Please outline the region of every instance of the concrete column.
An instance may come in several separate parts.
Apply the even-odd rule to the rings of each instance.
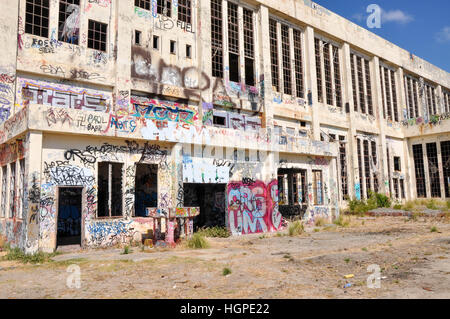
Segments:
[[[316,65],[315,60],[314,37],[314,29],[308,25],[305,30],[305,67],[307,91],[311,90],[313,104],[312,106],[312,127],[313,139],[316,141],[320,141],[320,125],[319,118],[318,101],[317,88]]]
[[[438,137],[436,142],[437,146],[437,150],[438,166],[439,175],[440,185],[441,195],[441,199],[444,200],[446,199],[445,191],[444,174],[443,175],[444,172],[442,160],[441,151],[441,146],[440,142],[441,142],[440,138]]]
[[[210,90],[200,90],[200,96],[199,115],[202,119],[204,115],[203,113],[202,102],[209,102],[213,101],[213,92],[212,92],[215,82],[214,78],[212,76],[212,66],[211,35],[211,1],[202,1],[201,4],[197,6],[197,13],[198,19],[196,19],[197,23],[196,31],[200,40],[196,45],[197,51],[198,79],[201,79],[201,70],[205,73],[210,80]],[[199,87],[203,84],[199,82]]]
[[[356,134],[355,122],[354,120],[355,116],[352,86],[351,66],[350,47],[348,43],[344,43],[342,48],[344,57],[343,80],[344,78],[343,87],[343,102],[348,101],[349,105],[349,125],[346,148],[347,154],[348,190],[349,197],[354,199],[356,195],[355,192],[355,185],[358,183],[359,177],[356,140],[355,138]]]
[[[39,250],[39,232],[39,214],[40,198],[42,174],[42,156],[43,136],[42,132],[30,132],[28,136],[28,151],[25,159],[26,185],[27,193],[26,191],[27,199],[25,201],[23,218],[26,231],[26,244],[25,251],[28,253],[33,253]]]
[[[441,85],[437,85],[436,90],[436,96],[437,110],[437,114],[440,114],[445,113],[445,109],[443,101],[444,101],[442,91],[442,87]]]
[[[257,15],[258,32],[256,33],[257,41],[256,40],[258,50],[260,55],[259,64],[260,62],[260,76],[257,80],[259,83],[260,92],[264,113],[262,123],[262,127],[273,127],[273,111],[271,102],[272,98],[272,83],[271,68],[270,49],[269,28],[269,12],[267,7],[263,5],[260,5]]]
[[[379,58],[375,56],[372,62],[374,71],[372,77],[372,81],[374,85],[373,94],[374,107],[376,111],[375,115],[378,119],[380,131],[379,130],[378,147],[378,156],[379,180],[380,192],[381,192],[387,195],[389,194],[390,181],[388,179],[388,167],[387,163],[386,140],[386,125],[385,121],[383,117],[383,98],[382,96],[384,87],[381,87],[381,82],[380,78],[383,74],[380,74],[380,69]],[[389,183],[386,186],[386,180]]]

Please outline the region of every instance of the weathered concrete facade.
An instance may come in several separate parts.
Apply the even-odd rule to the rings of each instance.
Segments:
[[[282,218],[299,215],[309,222],[318,217],[335,218],[348,198],[366,198],[369,190],[383,192],[400,201],[421,197],[450,197],[450,75],[434,66],[307,0],[277,1],[136,1],[45,1],[32,11],[26,0],[2,2],[0,38],[4,46],[0,60],[0,206],[0,231],[11,244],[31,252],[39,250],[52,251],[67,238],[88,247],[106,246],[165,235],[166,242],[191,233],[196,226],[225,224],[235,235],[279,230],[282,225]],[[49,21],[34,18],[47,15]]]

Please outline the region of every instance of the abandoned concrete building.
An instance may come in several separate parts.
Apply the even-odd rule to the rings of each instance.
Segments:
[[[235,235],[276,231],[283,227],[283,219],[298,215],[309,223],[320,217],[334,219],[349,199],[366,199],[370,191],[383,193],[400,202],[417,198],[450,198],[450,74],[308,0],[10,0],[1,2],[0,21],[1,56],[0,64],[0,232],[11,245],[29,252],[54,251],[59,245],[79,244],[83,247],[109,246],[134,240],[161,240],[171,243],[203,226],[226,226]]]

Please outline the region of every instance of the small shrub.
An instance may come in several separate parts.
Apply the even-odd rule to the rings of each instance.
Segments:
[[[338,218],[333,221],[334,224],[338,226],[345,227],[347,227],[350,223],[351,222],[347,219],[344,219],[342,215],[341,214]]]
[[[227,267],[225,268],[224,268],[222,273],[224,277],[225,276],[226,276],[232,273],[231,269]]]
[[[123,252],[121,253],[124,255],[126,255],[132,253],[132,251],[128,245],[127,244],[124,248]]]
[[[397,204],[392,207],[396,210],[401,210],[402,209],[402,205],[401,204]]]
[[[209,244],[205,237],[201,234],[199,233],[195,233],[191,238],[187,240],[187,246],[188,248],[199,249],[204,249],[209,247]]]
[[[438,209],[436,201],[433,199],[430,200],[426,203],[426,207],[429,209],[433,210],[437,210]]]
[[[302,222],[300,221],[295,221],[289,225],[288,232],[291,237],[300,235],[301,234],[304,232],[304,226]]]
[[[320,227],[324,226],[327,222],[328,221],[324,218],[319,218],[315,220],[315,225],[316,227]]]
[[[438,230],[436,226],[433,226],[430,231],[433,232],[438,232]]]
[[[449,209],[450,211],[450,200],[447,200],[446,205],[448,210]]]
[[[383,194],[377,193],[375,194],[377,206],[378,207],[382,208],[383,207],[387,208],[391,207],[391,199],[387,196]]]
[[[12,249],[8,247],[7,250],[8,250],[7,254],[4,258],[7,260],[16,260],[21,262],[25,264],[29,263],[34,264],[38,264],[44,263],[50,261],[52,257],[53,257],[59,254],[57,253],[50,253],[52,254],[41,252],[41,251],[34,254],[28,254],[24,253],[21,249],[17,248]]]
[[[219,238],[227,238],[231,236],[231,234],[227,228],[226,227],[214,226],[215,227],[202,228],[196,232],[199,233],[204,237]]]
[[[406,211],[411,211],[414,207],[414,203],[410,201],[407,202],[407,204],[406,202],[404,206],[403,204],[403,209]]]

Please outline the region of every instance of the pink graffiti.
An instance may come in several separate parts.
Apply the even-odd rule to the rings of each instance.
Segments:
[[[275,180],[266,185],[263,181],[257,181],[250,185],[245,185],[241,182],[228,184],[228,212],[230,229],[233,234],[246,234],[276,231],[280,229],[282,218],[278,210],[278,188],[277,181]]]

